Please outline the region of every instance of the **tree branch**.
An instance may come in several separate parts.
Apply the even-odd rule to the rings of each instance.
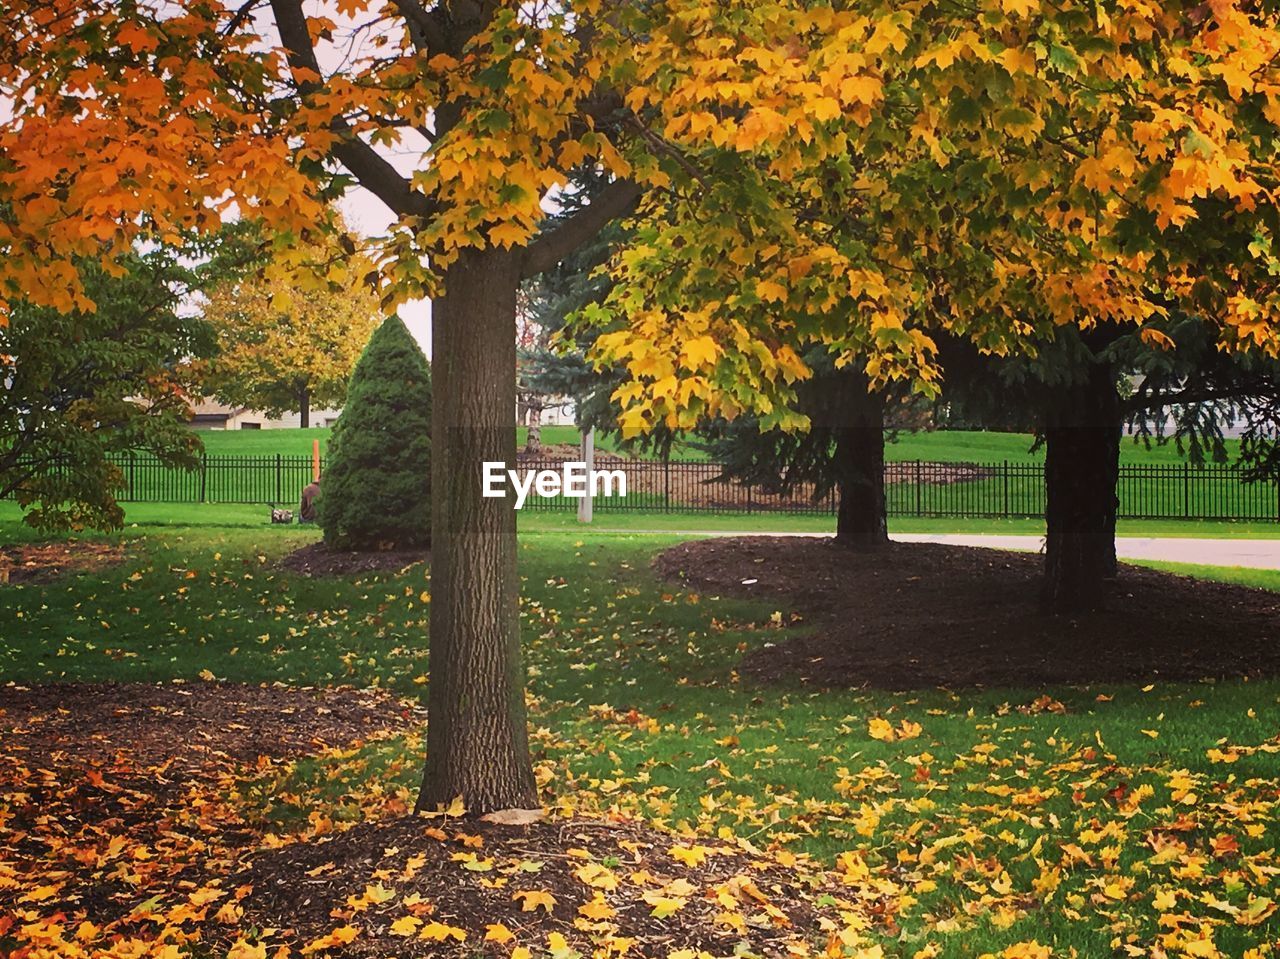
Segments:
[[[360,139],[343,118],[335,117],[329,126],[340,139],[330,152],[367,189],[398,215],[429,217],[436,212],[435,204],[426,196],[412,189],[408,180],[371,146]],[[320,77],[319,64],[310,37],[300,0],[271,0],[271,5],[290,67],[295,70],[305,69]],[[299,94],[304,97],[321,87],[318,81],[297,82]]]
[[[586,208],[550,232],[542,234],[526,248],[522,266],[522,277],[527,278],[552,268],[563,258],[591,239],[613,220],[626,215],[633,210],[643,192],[640,186],[629,180],[615,180],[598,193]]]
[[[441,20],[442,6],[437,7],[430,11],[426,10],[418,0],[393,0],[395,7],[405,20],[409,35],[417,50],[430,56],[448,52],[448,36]]]

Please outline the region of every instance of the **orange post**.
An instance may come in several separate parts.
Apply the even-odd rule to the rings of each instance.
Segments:
[[[321,476],[320,441],[317,439],[313,441],[313,453],[312,457],[313,473],[313,481],[319,481]]]

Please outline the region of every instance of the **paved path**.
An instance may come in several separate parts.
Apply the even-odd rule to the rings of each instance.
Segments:
[[[1147,560],[1267,569],[1280,569],[1280,540],[1212,539],[1157,537],[1118,537],[1116,541],[1117,555],[1120,559]],[[1043,538],[1038,536],[940,534],[903,534],[893,534],[892,539],[904,542],[928,542],[1024,551],[1040,551],[1043,545]]]
[[[1116,542],[1119,559],[1147,560],[1262,569],[1280,569],[1280,540],[1212,539],[1161,537],[1119,537]],[[899,533],[890,537],[898,542],[928,542],[953,545],[1036,552],[1043,548],[1043,537],[1023,535],[994,535]],[[759,531],[693,530],[640,530],[598,529],[599,532],[622,533],[646,533],[696,537],[731,536],[780,536],[825,537],[830,533],[806,533]]]

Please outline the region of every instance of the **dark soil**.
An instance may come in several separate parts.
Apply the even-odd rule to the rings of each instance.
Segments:
[[[1071,617],[1043,617],[1036,606],[1042,557],[1032,554],[929,544],[897,544],[869,553],[850,552],[830,540],[796,537],[737,537],[688,542],[659,554],[654,567],[665,577],[702,591],[767,600],[807,629],[748,653],[742,671],[762,681],[796,681],[822,687],[876,687],[896,690],[940,686],[1021,686],[1280,675],[1280,593],[1216,583],[1125,565],[1110,590],[1106,611]]]
[[[332,746],[343,746],[383,731],[401,731],[421,722],[415,711],[390,695],[364,690],[309,689],[201,682],[165,685],[135,684],[54,684],[34,686],[0,686],[0,739],[5,753],[32,765],[44,763],[94,762],[126,752],[134,765],[146,767],[173,761],[194,767],[208,756],[251,764],[261,756],[282,759],[315,753]]]
[[[819,907],[812,901],[824,891],[804,871],[720,842],[709,843],[706,859],[693,865],[675,860],[671,852],[678,840],[638,824],[566,820],[511,826],[410,817],[357,826],[327,842],[301,843],[259,853],[246,873],[232,880],[253,885],[253,893],[244,901],[245,923],[280,929],[300,943],[313,942],[347,921],[361,931],[340,953],[345,956],[508,956],[511,947],[484,941],[489,924],[502,924],[523,944],[546,944],[551,933],[562,933],[570,947],[592,955],[592,936],[635,939],[634,955],[660,957],[684,948],[726,955],[741,941],[752,955],[785,956],[786,943],[813,936],[820,911],[835,916],[835,905]],[[465,932],[465,942],[422,940],[422,930],[433,922]],[[659,917],[649,897],[681,895],[679,909]],[[373,883],[395,891],[384,905],[359,902]],[[609,913],[588,922],[579,910],[594,897],[606,904]],[[526,910],[520,892],[549,893],[548,905]],[[393,934],[390,924],[416,914],[423,929]],[[716,920],[728,912],[741,916],[739,932]],[[831,890],[848,904],[850,891]],[[421,906],[405,908],[414,895],[419,895]],[[729,899],[717,901],[716,892],[723,889]]]
[[[374,572],[398,572],[410,566],[427,560],[430,554],[428,549],[403,549],[368,551],[344,551],[330,548],[321,541],[300,548],[286,555],[280,562],[281,567],[309,576],[318,577],[344,577]]]
[[[116,544],[73,542],[21,544],[0,548],[0,583],[30,583],[50,581],[63,574],[95,571],[119,564],[126,558],[123,546]]]

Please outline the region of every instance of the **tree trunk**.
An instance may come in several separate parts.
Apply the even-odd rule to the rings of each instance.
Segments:
[[[302,388],[299,394],[300,422],[300,428],[305,429],[309,428],[310,424],[310,393],[308,389]]]
[[[849,387],[849,397],[844,405],[844,423],[835,426],[835,463],[839,501],[837,518],[836,541],[841,545],[862,550],[879,548],[888,544],[884,474],[884,403],[882,397],[867,392],[865,381],[859,376]]]
[[[464,252],[445,275],[445,296],[433,301],[432,542],[428,715],[428,754],[417,808],[430,810],[461,796],[470,813],[537,805],[536,787],[528,748],[524,672],[519,632],[515,513],[511,499],[482,497],[482,462],[515,463],[515,430],[510,418],[515,405],[515,323],[519,265],[514,255],[504,251]]]
[[[542,449],[541,432],[541,419],[543,408],[541,403],[531,401],[527,402],[528,419],[525,452],[531,455],[539,453]]]
[[[1046,459],[1046,552],[1040,605],[1048,613],[1076,613],[1099,609],[1105,604],[1106,582],[1116,574],[1115,532],[1118,503],[1119,449],[1123,425],[1123,414],[1113,368],[1107,363],[1092,363],[1083,381],[1058,390],[1045,422]]]

